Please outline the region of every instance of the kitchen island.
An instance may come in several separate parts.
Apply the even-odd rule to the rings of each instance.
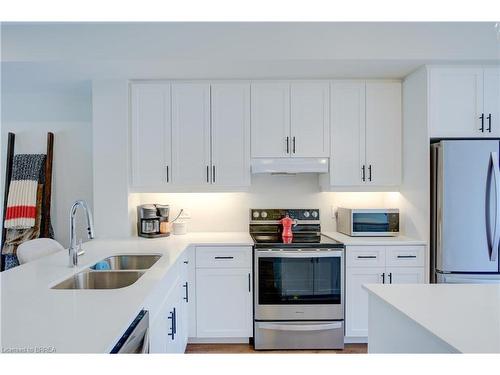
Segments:
[[[492,284],[487,285],[457,284],[427,284],[423,285],[364,285],[369,294],[368,353],[500,353],[500,285]]]
[[[1,309],[0,347],[4,353],[23,352],[109,353],[117,341],[144,306],[151,300],[159,284],[164,280],[188,249],[193,246],[252,246],[253,242],[247,232],[213,232],[209,233],[191,233],[186,235],[155,239],[147,239],[135,237],[120,239],[98,239],[87,242],[82,246],[86,253],[79,257],[78,267],[69,267],[68,251],[62,251],[0,273]],[[55,290],[53,286],[93,265],[104,258],[119,254],[161,254],[161,258],[132,285],[120,289]]]

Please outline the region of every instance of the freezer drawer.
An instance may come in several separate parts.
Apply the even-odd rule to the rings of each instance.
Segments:
[[[261,322],[255,321],[254,345],[256,350],[285,349],[344,349],[344,321],[305,321],[283,322]]]
[[[437,273],[437,278],[436,276],[437,283],[460,284],[500,284],[500,274],[447,274]]]

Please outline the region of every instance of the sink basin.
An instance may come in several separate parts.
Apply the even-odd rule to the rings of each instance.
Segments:
[[[136,282],[145,272],[141,271],[85,271],[71,277],[56,285],[51,289],[116,289],[129,286]]]
[[[99,262],[100,268],[98,268],[102,270],[103,262],[107,263],[107,267],[103,269],[116,270],[146,270],[152,267],[161,257],[161,255],[153,254],[143,255],[118,255],[109,257]],[[97,264],[93,266],[92,265],[91,269],[96,269]]]

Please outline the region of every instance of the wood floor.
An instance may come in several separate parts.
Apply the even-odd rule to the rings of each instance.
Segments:
[[[310,353],[337,354],[363,354],[367,353],[367,344],[345,344],[344,350],[289,350],[257,351],[256,352],[251,344],[188,344],[186,350],[186,354],[266,354],[287,353],[285,354]]]

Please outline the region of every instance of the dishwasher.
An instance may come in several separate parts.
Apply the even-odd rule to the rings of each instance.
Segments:
[[[111,351],[110,354],[140,354],[149,353],[149,312],[143,309],[137,316]]]

